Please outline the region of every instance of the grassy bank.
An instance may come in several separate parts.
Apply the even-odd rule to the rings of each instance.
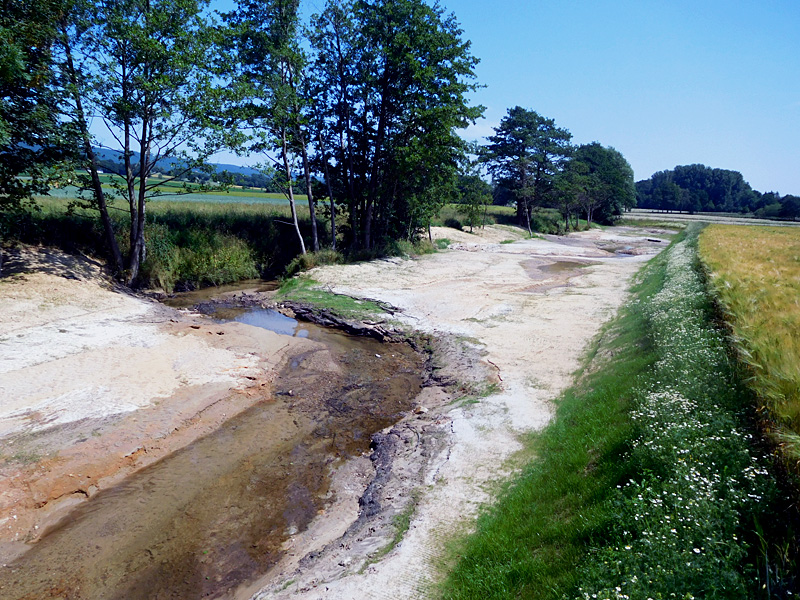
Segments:
[[[539,458],[529,465],[479,521],[476,533],[457,546],[455,564],[441,590],[443,598],[523,598],[544,599],[581,598],[724,598],[765,597],[792,586],[786,561],[764,551],[759,536],[775,539],[778,533],[764,528],[778,521],[780,495],[750,432],[751,396],[728,357],[725,337],[713,324],[713,310],[696,256],[696,226],[643,270],[631,300],[602,335],[577,385],[562,396],[554,423],[527,442]]]
[[[141,270],[140,285],[166,289],[217,285],[254,277],[278,277],[301,250],[291,222],[289,207],[267,203],[226,203],[170,200],[149,202],[146,233],[148,248],[148,257]],[[67,199],[47,198],[39,201],[39,209],[23,214],[12,232],[14,238],[22,242],[56,246],[72,252],[84,252],[101,256],[106,253],[102,227],[95,211],[77,209],[69,212]],[[125,210],[113,209],[112,214],[120,247],[124,250],[128,243],[129,219]],[[307,207],[297,206],[301,229],[307,241],[310,237],[310,220]],[[325,243],[325,223],[320,223],[321,239]]]
[[[565,232],[563,218],[557,210],[548,208],[542,208],[534,211],[531,220],[531,227],[534,232],[549,234],[561,234]],[[468,221],[464,206],[456,204],[446,204],[432,221],[432,225],[450,227],[461,230],[469,230]],[[483,224],[491,225],[496,224],[518,226],[518,221],[515,208],[507,206],[499,206],[491,205],[486,207],[485,216],[482,211],[479,227]],[[579,228],[584,230],[588,225],[585,220],[579,220]]]

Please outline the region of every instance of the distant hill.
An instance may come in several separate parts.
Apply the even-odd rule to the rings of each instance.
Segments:
[[[94,149],[103,170],[122,174],[123,170],[123,153],[117,150],[95,147]],[[260,175],[259,171],[251,167],[221,163],[211,163],[216,169],[217,173],[227,172],[233,174],[252,176]],[[178,162],[175,158],[169,158],[157,162],[156,169],[160,172],[169,172],[175,167]],[[139,153],[133,152],[132,159],[134,164],[138,163],[139,159]]]

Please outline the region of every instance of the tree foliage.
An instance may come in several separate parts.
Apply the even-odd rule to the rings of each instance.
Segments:
[[[517,106],[510,109],[497,128],[494,135],[488,138],[489,143],[483,148],[483,159],[487,164],[496,184],[513,193],[516,199],[519,224],[530,229],[531,211],[533,207],[543,206],[552,192],[556,176],[571,153],[570,141],[572,136],[568,130],[556,126],[554,120],[543,117],[534,111]]]
[[[128,205],[131,225],[126,267],[128,284],[134,281],[147,254],[145,230],[147,199],[160,193],[159,183],[148,180],[160,162],[171,158],[174,179],[205,167],[207,158],[229,143],[236,132],[226,126],[224,105],[225,63],[219,56],[219,31],[209,16],[207,0],[99,0],[85,3],[75,2],[70,17],[63,25],[62,39],[64,58],[62,65],[74,99],[71,116],[83,132],[85,167],[94,174],[98,163],[93,157],[86,120],[94,115],[100,116],[122,154],[124,183],[116,190]],[[103,193],[98,184],[92,187],[95,201],[102,213]]]
[[[73,143],[72,130],[59,122],[63,96],[57,82],[57,75],[53,63],[53,44],[57,34],[55,25],[65,9],[61,0],[8,0],[3,3],[0,13],[0,235],[3,235],[4,222],[12,217],[32,195],[47,193],[51,183],[52,169],[69,151]]]
[[[483,108],[470,106],[466,96],[475,89],[474,68],[478,61],[470,53],[470,43],[461,39],[462,33],[453,15],[446,15],[438,5],[431,6],[420,0],[329,0],[323,12],[313,18],[310,39],[314,51],[315,113],[320,117],[318,161],[327,164],[332,191],[349,213],[347,239],[352,246],[371,249],[390,239],[410,238],[427,225],[443,203],[454,198],[458,163],[464,154],[465,145],[456,132],[481,116]]]
[[[671,170],[657,172],[648,179],[636,182],[637,205],[642,208],[668,211],[705,212],[726,212],[753,213],[756,217],[770,218],[797,219],[800,215],[800,208],[797,203],[797,196],[790,195],[782,196],[776,192],[761,193],[751,188],[740,172],[731,170],[712,168],[699,164],[678,166]]]
[[[597,142],[582,145],[576,149],[571,160],[580,165],[585,178],[585,184],[577,202],[584,213],[589,224],[594,221],[605,224],[611,224],[627,209],[634,208],[636,201],[633,171],[630,165],[620,152],[611,147],[604,147]]]

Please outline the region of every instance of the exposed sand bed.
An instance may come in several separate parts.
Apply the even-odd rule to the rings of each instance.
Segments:
[[[470,403],[452,403],[443,386],[427,386],[417,401],[431,411],[409,416],[385,435],[394,457],[376,491],[383,508],[374,518],[365,520],[357,502],[381,465],[362,456],[344,464],[334,475],[332,502],[314,522],[287,542],[283,559],[264,579],[236,595],[245,598],[421,598],[437,576],[435,562],[447,537],[469,525],[482,504],[490,500],[495,486],[518,466],[519,434],[543,427],[552,416],[551,400],[568,385],[587,344],[625,299],[631,276],[667,242],[660,231],[624,228],[529,240],[515,227],[492,226],[473,234],[435,227],[432,236],[451,240],[450,250],[412,260],[394,259],[316,269],[310,275],[335,292],[382,300],[403,310],[392,317],[411,329],[425,331],[483,357],[480,369],[499,385],[497,393]],[[0,279],[0,455],[0,564],[24,550],[44,529],[80,501],[209,432],[268,394],[278,365],[316,342],[283,336],[237,323],[220,324],[190,313],[181,313],[114,289],[95,263],[42,249],[28,249],[8,262],[26,272]],[[394,516],[414,502],[418,505],[403,541],[378,563],[369,559],[392,538]],[[469,357],[453,359],[448,378],[467,377]]]
[[[7,264],[19,272],[0,280],[0,454],[4,460],[0,464],[0,562],[4,562],[25,548],[22,542],[31,541],[72,506],[132,472],[193,441],[261,398],[268,389],[274,370],[291,347],[312,343],[235,323],[220,325],[113,289],[96,264],[51,250],[30,248],[17,252]]]
[[[551,401],[569,384],[587,344],[623,302],[632,276],[651,256],[667,245],[667,238],[641,229],[622,228],[498,244],[513,237],[506,228],[490,227],[479,236],[444,228],[434,228],[433,236],[452,240],[451,250],[411,260],[391,259],[360,264],[317,268],[309,275],[334,292],[384,301],[403,309],[394,317],[410,327],[430,333],[461,337],[467,344],[480,350],[486,363],[496,368],[501,391],[473,403],[445,407],[430,415],[443,437],[443,449],[432,458],[411,525],[402,542],[381,561],[369,565],[348,543],[326,551],[300,569],[286,568],[257,598],[423,598],[437,576],[434,558],[441,554],[443,541],[469,525],[482,504],[491,499],[495,483],[507,477],[517,465],[511,460],[520,449],[519,434],[542,428],[552,416]]]

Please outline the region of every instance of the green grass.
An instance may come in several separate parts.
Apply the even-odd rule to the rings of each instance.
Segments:
[[[166,290],[222,284],[259,276],[267,278],[280,276],[286,267],[299,253],[300,247],[291,223],[289,207],[265,203],[232,203],[154,200],[148,203],[147,224],[145,232],[148,248],[148,258],[142,266],[138,284],[145,287],[160,287]],[[106,253],[102,229],[97,212],[83,209],[69,210],[69,200],[62,198],[44,198],[39,201],[37,210],[26,212],[14,225],[13,238],[23,242],[56,246],[68,251],[102,255]],[[121,250],[127,251],[129,221],[127,212],[117,205],[111,212]],[[298,213],[301,229],[308,245],[310,236],[310,221],[307,207],[299,206]],[[320,222],[321,243],[327,244],[325,223]]]
[[[560,398],[556,418],[545,431],[528,439],[526,449],[537,456],[509,486],[479,520],[476,533],[454,545],[454,564],[440,591],[442,598],[509,598],[554,599],[573,598],[717,598],[764,597],[761,585],[784,591],[790,590],[793,562],[775,558],[777,548],[789,546],[784,498],[767,472],[761,451],[752,445],[748,408],[752,399],[727,356],[725,338],[713,323],[714,312],[696,260],[695,227],[688,241],[681,238],[644,270],[631,300],[590,351],[577,384]],[[759,526],[762,538],[772,550],[767,552],[759,544]]]
[[[538,456],[504,492],[500,501],[479,518],[476,533],[453,548],[456,562],[441,590],[443,598],[544,598],[561,599],[564,592],[577,587],[576,569],[594,538],[601,535],[609,519],[603,504],[617,484],[626,478],[625,463],[618,460],[632,434],[632,424],[627,416],[635,380],[653,364],[656,355],[645,341],[645,324],[636,312],[630,311],[606,330],[580,383],[561,398],[556,419],[542,434],[527,438],[528,451]]]
[[[434,241],[435,247],[436,245],[437,250],[446,250],[452,242],[452,240],[445,238],[439,238]]]
[[[300,275],[284,281],[277,294],[277,299],[310,304],[322,309],[328,310],[345,318],[362,319],[368,317],[385,314],[385,310],[379,303],[368,300],[359,300],[343,294],[338,294],[320,289],[321,284],[305,275]]]
[[[164,196],[154,197],[154,201],[164,202],[175,201],[196,201],[270,203],[284,204],[288,205],[288,199],[284,193],[266,192],[258,188],[244,188],[240,186],[231,186],[226,189],[203,188],[196,184],[186,183],[182,181],[169,181],[164,177],[150,177],[149,184],[163,180],[153,191]],[[115,184],[120,185],[124,183],[124,179],[118,175],[110,174],[101,174],[100,178],[104,191],[108,194],[115,194]],[[79,197],[79,188],[69,185],[61,188],[54,188],[50,190],[50,197],[57,198],[75,199]],[[295,194],[295,199],[298,204],[307,202],[307,196],[303,194]]]

